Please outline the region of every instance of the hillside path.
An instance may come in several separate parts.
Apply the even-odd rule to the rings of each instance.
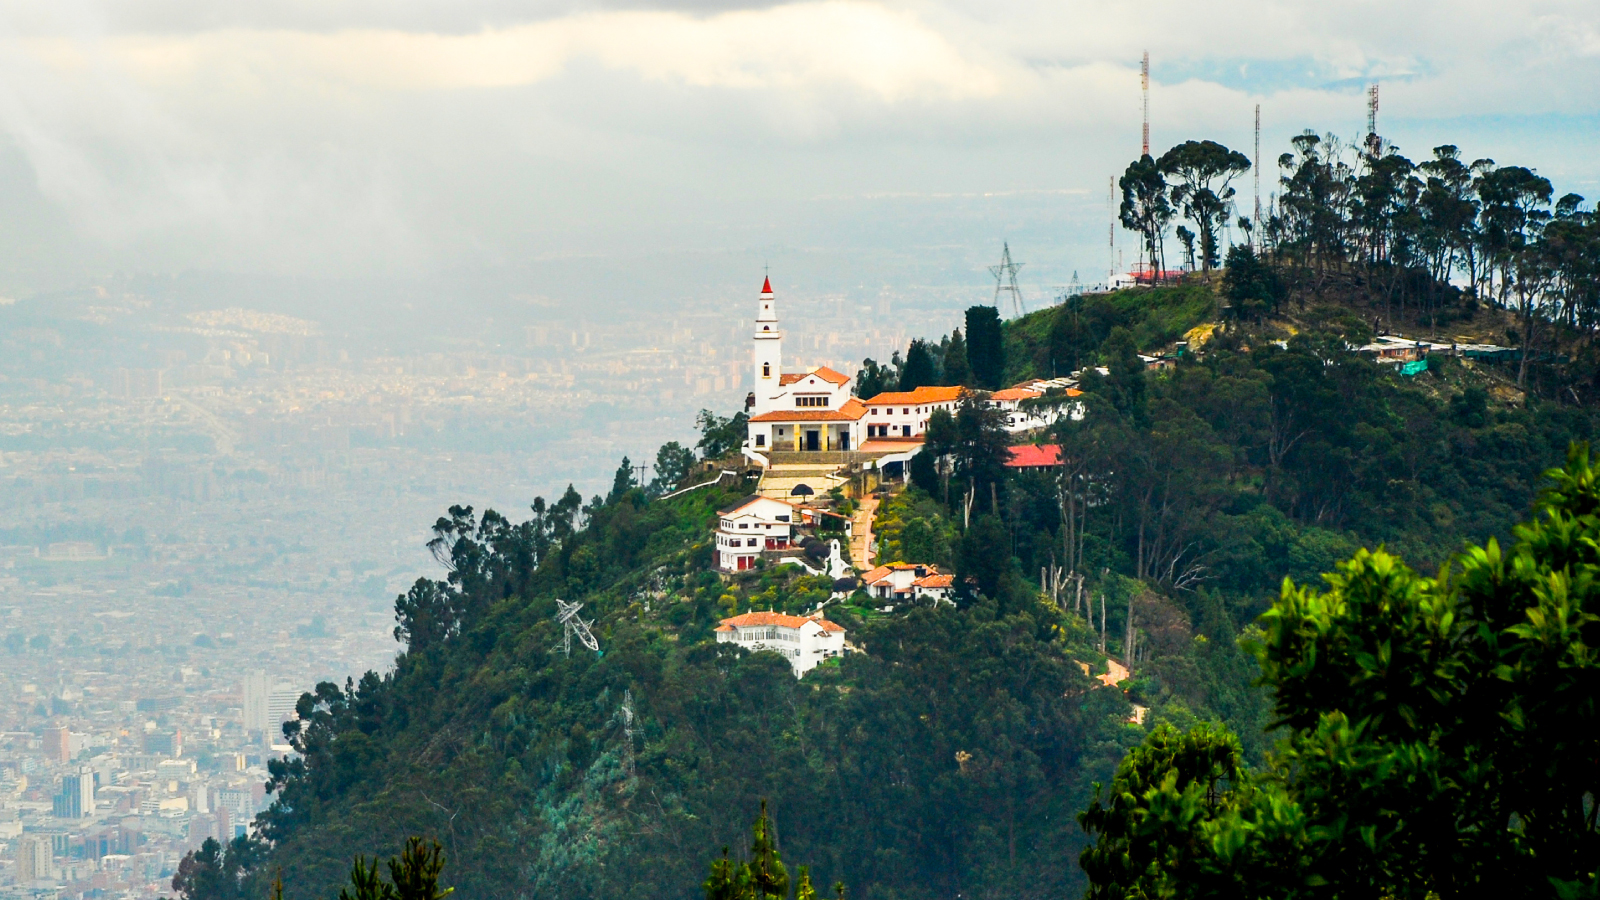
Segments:
[[[860,499],[860,505],[853,516],[850,550],[852,563],[859,572],[865,573],[872,568],[870,549],[872,545],[872,527],[879,501],[874,495]]]

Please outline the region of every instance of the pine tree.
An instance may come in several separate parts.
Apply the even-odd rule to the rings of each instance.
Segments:
[[[911,391],[923,386],[936,384],[939,380],[935,371],[933,357],[926,341],[918,339],[912,341],[907,352],[898,387],[899,391]]]
[[[997,307],[980,305],[971,307],[967,310],[965,320],[966,327],[967,355],[974,387],[991,390],[999,389],[1004,378],[1005,366],[1002,331]]]
[[[788,897],[789,877],[771,835],[772,827],[765,800],[762,800],[760,816],[754,826],[754,838],[751,850],[751,861],[746,864],[752,896],[755,900],[784,900]]]
[[[972,380],[972,371],[969,363],[967,345],[961,331],[958,327],[952,331],[944,356],[941,383],[947,386],[968,386]]]

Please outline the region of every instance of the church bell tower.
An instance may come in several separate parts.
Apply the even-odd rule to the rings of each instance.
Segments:
[[[754,405],[750,412],[752,416],[771,411],[774,407],[774,399],[779,390],[781,367],[781,355],[782,333],[778,325],[773,291],[768,277],[765,281],[760,295],[753,339]]]

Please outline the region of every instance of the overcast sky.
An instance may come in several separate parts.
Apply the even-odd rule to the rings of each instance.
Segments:
[[[1354,137],[1364,129],[1364,83],[1381,81],[1380,130],[1415,159],[1440,142],[1459,143],[1465,155],[1533,166],[1563,189],[1600,197],[1600,3],[1593,0],[1257,0],[818,2],[509,2],[505,0],[257,0],[246,5],[195,0],[0,0],[0,268],[18,289],[82,272],[199,270],[347,278],[482,270],[569,259],[617,265],[637,291],[651,289],[644,259],[712,253],[720,268],[773,262],[776,282],[786,253],[850,271],[839,282],[875,283],[874,259],[894,257],[897,272],[989,257],[1008,239],[1039,283],[1105,269],[1106,181],[1139,152],[1139,53],[1152,54],[1152,142],[1156,152],[1184,138],[1211,138],[1250,153],[1253,105],[1261,103],[1269,161],[1304,127]]]

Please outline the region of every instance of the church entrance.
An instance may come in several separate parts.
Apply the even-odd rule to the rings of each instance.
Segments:
[[[814,452],[820,450],[820,432],[816,430],[807,430],[804,434],[804,450]]]
[[[848,451],[850,448],[850,439],[848,431],[841,431],[838,436],[837,441],[837,448],[842,451]]]

